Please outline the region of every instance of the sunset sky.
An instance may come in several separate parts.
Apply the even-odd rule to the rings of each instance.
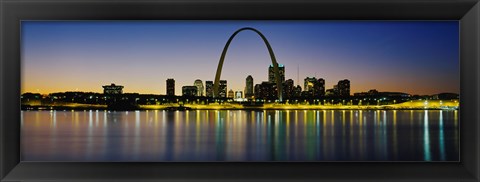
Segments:
[[[176,82],[176,94],[180,95],[182,86],[193,85],[195,79],[214,80],[215,73],[223,47],[233,32],[242,27],[250,27],[255,28],[264,34],[272,46],[279,64],[286,65],[286,79],[290,78],[303,87],[303,79],[308,76],[326,79],[327,90],[342,79],[349,79],[351,83],[351,94],[376,89],[380,91],[395,91],[413,94],[434,94],[444,92],[452,92],[459,93],[460,86],[459,63],[459,21],[453,21],[22,21],[21,59],[22,67],[22,93],[31,92],[47,94],[54,92],[76,91],[103,92],[102,85],[113,83],[125,86],[124,92],[133,92],[147,94],[166,94],[166,78],[174,78]],[[255,84],[268,80],[268,67],[271,63],[267,49],[259,36],[251,31],[245,31],[238,34],[231,44],[226,56],[221,79],[228,80],[228,90],[244,90],[246,77],[252,74]],[[297,65],[299,70],[297,79]]]

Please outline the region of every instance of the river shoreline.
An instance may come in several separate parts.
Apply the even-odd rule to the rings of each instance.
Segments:
[[[192,107],[186,106],[154,107],[156,106],[141,106],[138,108],[132,109],[128,109],[120,110],[110,109],[106,106],[84,107],[80,106],[76,107],[66,106],[22,106],[22,111],[40,111],[44,110],[48,111],[52,110],[57,111],[91,111],[89,110],[98,111],[135,111],[164,110],[177,110],[181,111],[186,110],[459,110],[459,107],[403,107],[381,106],[337,106],[339,107],[331,106],[304,106],[306,105],[298,106],[275,106],[247,107],[243,107],[221,106],[215,105],[217,106]]]

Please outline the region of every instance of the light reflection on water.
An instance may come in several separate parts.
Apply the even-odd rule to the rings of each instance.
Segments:
[[[246,111],[236,110],[228,111],[206,110],[194,111],[136,111],[124,112],[102,111],[22,111],[22,160],[27,161],[458,161],[458,111],[420,110],[396,110],[390,111],[376,110],[281,110]]]
[[[430,137],[429,132],[430,132],[429,128],[428,111],[425,111],[424,118],[424,160],[427,161],[431,161],[430,141]]]

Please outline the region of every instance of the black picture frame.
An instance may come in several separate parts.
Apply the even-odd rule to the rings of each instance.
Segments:
[[[480,4],[478,0],[332,0],[151,0],[85,0],[0,0],[0,125],[0,180],[5,181],[115,181],[123,180],[142,181],[247,181],[429,181],[458,181],[467,182],[480,181],[479,158],[479,115],[480,29]],[[364,163],[354,162],[265,162],[259,163],[251,162],[167,163],[147,162],[143,163],[117,162],[20,162],[20,73],[21,69],[20,54],[20,20],[161,20],[163,19],[174,20],[314,20],[460,20],[461,97],[460,108],[460,162],[368,162]]]

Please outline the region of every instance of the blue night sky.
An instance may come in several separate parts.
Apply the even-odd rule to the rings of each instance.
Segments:
[[[434,94],[442,92],[459,92],[460,85],[459,64],[459,21],[453,21],[22,21],[22,92],[34,92],[45,93],[71,91],[85,91],[102,92],[102,85],[113,83],[125,86],[124,92],[166,94],[166,78],[176,79],[176,94],[181,95],[181,86],[193,85],[194,79],[213,80],[222,49],[232,33],[243,27],[255,28],[264,34],[274,50],[278,63],[286,66],[286,79],[290,78],[303,87],[303,79],[308,76],[326,79],[327,90],[342,79],[349,79],[351,83],[351,93],[371,90],[406,92],[412,94]],[[244,90],[246,76],[252,75],[256,84],[267,80],[268,67],[271,63],[267,49],[259,36],[251,31],[243,31],[236,36],[228,50],[221,78],[228,80],[228,90]],[[299,84],[297,80],[297,65],[299,69]]]

